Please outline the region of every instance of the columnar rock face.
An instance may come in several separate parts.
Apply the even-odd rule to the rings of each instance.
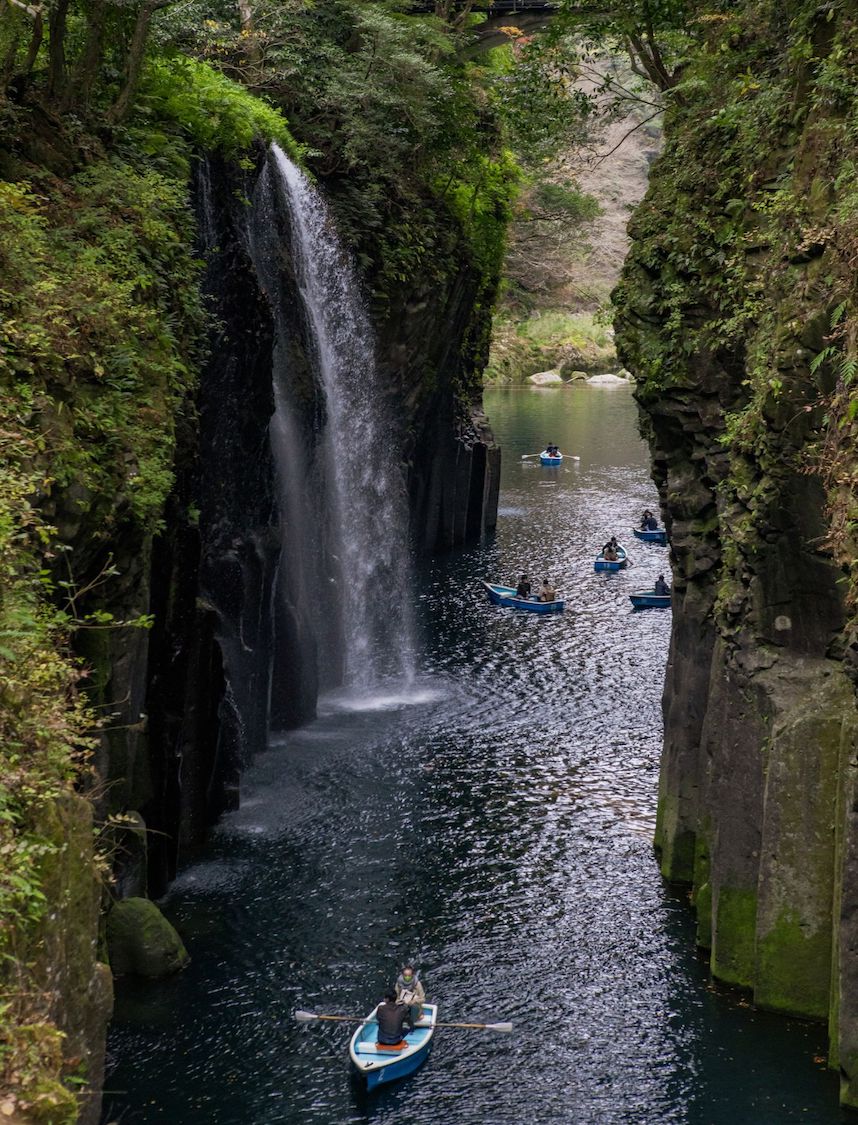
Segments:
[[[855,553],[854,334],[851,317],[857,232],[846,119],[854,109],[854,4],[848,14],[797,2],[779,5],[747,2],[710,26],[710,38],[685,76],[687,91],[667,116],[666,153],[654,168],[649,193],[632,222],[632,252],[617,294],[620,355],[639,380],[636,390],[670,540],[674,579],[673,628],[664,695],[665,734],[656,843],[665,877],[691,884],[698,917],[698,942],[711,951],[711,970],[720,979],[752,990],[757,1005],[830,1021],[830,1065],[841,1067],[843,1103],[858,1106],[858,974],[854,962],[858,900],[854,799],[858,721],[854,683]]]
[[[141,813],[148,835],[149,892],[157,896],[174,875],[178,861],[201,845],[210,824],[238,798],[240,772],[250,755],[264,745],[269,726],[294,727],[314,715],[317,687],[306,609],[274,591],[281,543],[275,473],[268,429],[273,411],[272,368],[276,317],[285,318],[289,354],[280,359],[313,400],[300,302],[294,292],[286,231],[273,238],[279,257],[263,267],[254,248],[254,213],[245,201],[253,197],[265,155],[260,151],[257,168],[247,173],[213,159],[200,166],[196,195],[207,292],[215,326],[198,394],[196,424],[189,423],[181,434],[176,486],[165,514],[165,531],[152,543],[131,545],[119,560],[126,575],[122,604],[108,607],[125,615],[153,612],[154,630],[107,637],[105,651],[87,655],[101,672],[100,696],[124,701],[116,732],[108,735],[99,765],[114,811]],[[482,277],[464,260],[448,286],[422,286],[419,278],[378,313],[380,362],[389,375],[394,410],[406,419],[407,446],[403,451],[410,491],[414,538],[421,551],[435,551],[478,538],[495,524],[500,456],[480,407],[477,386],[487,332],[486,316],[472,307]],[[275,208],[263,221],[283,223]],[[315,425],[314,411],[308,409],[306,425]]]
[[[398,396],[396,411],[406,416],[408,441],[405,451],[414,543],[421,553],[431,553],[478,540],[496,525],[501,456],[482,410],[481,373],[488,359],[490,320],[483,291],[487,281],[475,264],[469,261],[452,234],[446,253],[449,273],[446,285],[415,277],[411,287],[404,287],[377,315],[381,361]]]
[[[202,165],[195,184],[205,291],[214,319],[195,403],[185,403],[179,423],[174,484],[157,535],[131,530],[106,544],[97,506],[72,488],[55,492],[46,513],[83,575],[110,566],[116,577],[90,595],[81,612],[100,611],[122,621],[152,614],[152,630],[121,627],[80,634],[93,704],[109,716],[95,756],[101,794],[94,802],[100,817],[114,816],[103,836],[115,862],[113,893],[121,899],[107,923],[117,971],[155,976],[185,964],[182,944],[144,895],[160,896],[181,862],[200,847],[212,822],[238,799],[240,771],[265,743],[270,725],[296,726],[314,714],[317,688],[315,661],[306,644],[307,616],[301,605],[275,594],[283,536],[269,426],[274,409],[272,367],[276,341],[292,378],[310,384],[307,342],[285,237],[272,280],[255,257],[252,199],[266,155],[260,150],[255,168],[245,169],[214,160]],[[409,437],[401,453],[411,494],[414,537],[421,551],[434,551],[477,538],[494,525],[500,457],[480,408],[477,389],[488,329],[487,313],[472,306],[485,281],[463,252],[447,286],[416,280],[378,314],[380,362],[389,375],[392,402]],[[101,889],[93,879],[92,806],[81,798],[64,798],[46,806],[44,836],[57,844],[59,859],[44,879],[52,923],[36,936],[35,971],[57,1004],[52,1017],[67,1035],[68,1052],[82,1058],[94,1092],[101,1086],[105,1024],[112,1004],[110,972],[96,957]],[[86,1122],[98,1119],[96,1100],[83,1109]],[[308,433],[320,421],[309,407],[305,423]]]
[[[283,533],[269,431],[273,411],[272,356],[275,350],[311,406],[314,399],[306,333],[296,292],[286,231],[271,234],[265,254],[277,247],[271,261],[261,260],[259,222],[283,224],[283,213],[250,207],[267,154],[260,150],[256,168],[244,171],[213,159],[201,165],[195,186],[206,290],[214,326],[195,407],[180,434],[175,487],[166,509],[163,532],[151,542],[119,544],[116,557],[124,578],[104,607],[126,618],[146,611],[155,615],[153,630],[99,634],[86,655],[97,674],[98,700],[119,700],[117,720],[105,738],[98,765],[111,811],[137,816],[147,842],[148,894],[160,895],[181,860],[200,846],[212,822],[237,799],[241,768],[264,745],[269,726],[294,727],[314,715],[317,681],[306,608],[274,591]],[[488,329],[486,313],[474,309],[475,296],[486,280],[461,252],[448,285],[424,284],[419,277],[377,311],[380,363],[388,375],[393,409],[405,420],[406,446],[402,451],[410,491],[414,538],[421,551],[435,551],[478,538],[495,524],[500,457],[481,409],[477,389]],[[120,886],[133,895],[147,883],[134,848],[120,863]],[[307,407],[306,427],[318,425],[317,409]],[[70,529],[84,545],[88,528]]]

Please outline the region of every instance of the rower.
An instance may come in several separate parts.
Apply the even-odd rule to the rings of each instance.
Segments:
[[[661,596],[670,596],[670,588],[666,582],[663,574],[660,574],[655,582],[654,591],[655,594]]]
[[[414,1024],[409,1006],[404,1003],[397,1002],[396,992],[392,989],[388,989],[384,995],[384,1000],[378,1005],[375,1016],[378,1024],[377,1043],[382,1046],[398,1046],[404,1039],[404,1024],[409,1024],[409,1031],[413,1030]]]

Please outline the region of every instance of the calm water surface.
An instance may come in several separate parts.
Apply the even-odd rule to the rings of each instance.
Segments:
[[[591,558],[611,532],[630,542],[631,521],[656,501],[628,389],[587,386],[575,389],[493,390],[486,405],[505,454],[499,526],[492,543],[428,563],[417,584],[425,647],[418,682],[391,686],[368,698],[326,698],[314,725],[276,737],[244,780],[242,808],[222,821],[204,861],[182,872],[164,905],[193,953],[188,971],[154,987],[121,983],[112,1037],[107,1120],[180,1125],[341,1125],[358,1121],[384,1125],[568,1125],[838,1122],[836,1081],[821,1064],[824,1030],[754,1012],[735,994],[714,992],[693,949],[693,923],[686,903],[663,886],[651,851],[661,734],[660,697],[670,614],[631,611],[628,590],[648,586],[668,566],[665,549],[633,545],[634,568],[618,575],[595,575]],[[444,1020],[515,1021],[513,1036],[439,1029],[430,1061],[414,1077],[364,1098],[351,1087],[346,1069],[347,1028],[294,1023],[295,1007],[342,1013],[365,1013],[405,959],[415,959]],[[481,578],[512,582],[521,569],[566,591],[568,612],[545,619],[490,607],[478,586]],[[520,458],[552,440],[581,459],[554,470]]]

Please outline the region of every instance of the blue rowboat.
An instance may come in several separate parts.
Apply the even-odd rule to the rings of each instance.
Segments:
[[[411,1074],[425,1061],[429,1053],[437,1019],[437,1005],[424,1003],[421,1018],[415,1029],[407,1033],[400,1047],[392,1048],[380,1047],[377,1043],[378,1024],[375,1018],[375,1008],[355,1032],[349,1044],[349,1053],[352,1070],[368,1090]]]
[[[635,537],[642,541],[659,545],[667,546],[667,533],[665,529],[646,530],[640,529],[632,529]]]
[[[549,454],[544,450],[540,455],[540,461],[542,466],[559,466],[563,460],[563,455],[559,454],[555,456]]]
[[[601,553],[597,557],[594,563],[594,569],[597,571],[618,571],[627,566],[628,560],[626,550],[622,546],[618,546],[617,551],[618,557],[616,561],[605,559]]]
[[[635,609],[650,608],[670,608],[671,604],[671,594],[658,594],[653,590],[640,590],[629,593],[629,597]]]
[[[540,614],[547,614],[563,612],[565,608],[565,602],[562,598],[549,602],[541,602],[536,596],[532,596],[528,599],[517,597],[515,588],[491,583],[483,581],[483,586],[487,593],[492,604],[508,608],[523,610]]]

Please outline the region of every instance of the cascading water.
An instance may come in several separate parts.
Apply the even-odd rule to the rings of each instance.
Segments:
[[[317,402],[309,410],[305,393],[296,392],[281,309],[274,369],[275,413],[270,431],[277,464],[283,529],[283,596],[301,605],[313,623],[322,687],[338,685],[364,692],[390,679],[410,679],[413,672],[412,617],[409,603],[408,514],[400,456],[401,447],[386,389],[378,373],[371,325],[362,301],[354,268],[341,244],[321,194],[275,144],[266,173],[268,196],[273,186],[288,214],[292,265],[300,295]],[[271,276],[271,253],[261,254],[259,244],[253,253],[270,293],[280,289]],[[254,239],[258,243],[281,237],[270,213]]]

